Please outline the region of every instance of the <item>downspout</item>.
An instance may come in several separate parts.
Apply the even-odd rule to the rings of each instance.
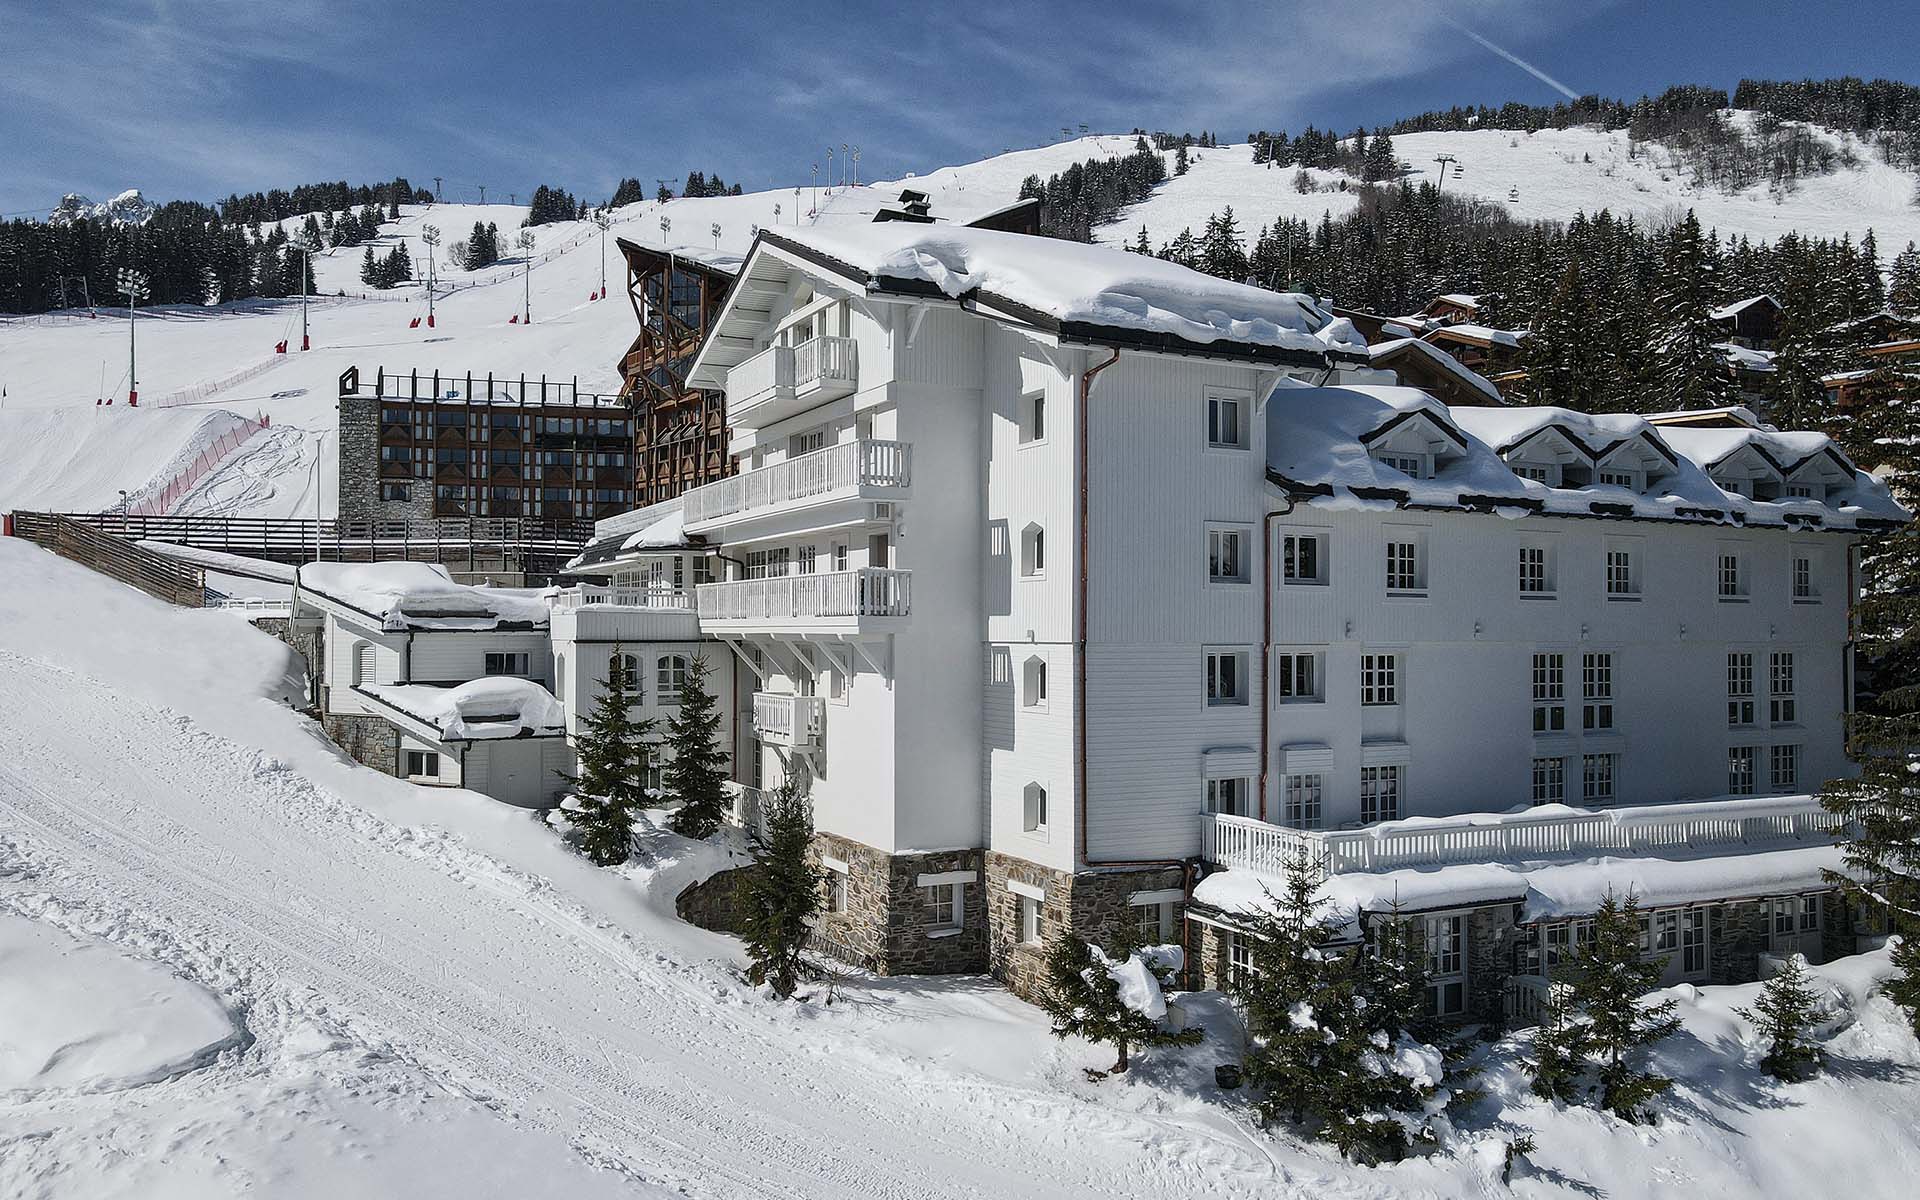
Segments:
[[[1289,497],[1286,508],[1268,511],[1264,517],[1262,548],[1264,568],[1264,584],[1262,597],[1260,751],[1259,790],[1258,812],[1262,822],[1267,821],[1267,800],[1269,776],[1270,747],[1272,644],[1272,612],[1275,587],[1274,571],[1273,532],[1275,519],[1291,514],[1295,503]]]
[[[1087,704],[1087,667],[1089,592],[1088,552],[1089,548],[1090,490],[1089,486],[1090,400],[1093,383],[1098,374],[1118,361],[1121,351],[1114,349],[1110,358],[1096,366],[1083,367],[1079,384],[1079,402],[1076,417],[1076,466],[1078,477],[1078,556],[1076,590],[1076,702],[1076,857],[1083,866],[1094,865],[1088,857]]]

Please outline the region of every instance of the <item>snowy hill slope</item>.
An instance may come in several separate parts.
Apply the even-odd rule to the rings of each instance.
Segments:
[[[1871,227],[1885,255],[1920,237],[1920,208],[1912,204],[1920,181],[1913,173],[1885,165],[1870,148],[1850,134],[1824,133],[1830,141],[1850,147],[1859,161],[1825,176],[1805,179],[1776,195],[1763,183],[1734,194],[1694,186],[1668,150],[1654,145],[1631,157],[1625,131],[1580,127],[1531,133],[1494,130],[1406,134],[1393,139],[1396,156],[1411,167],[1410,181],[1437,180],[1436,156],[1450,153],[1461,166],[1457,177],[1449,176],[1444,189],[1500,203],[1517,219],[1567,220],[1577,212],[1610,211],[1655,222],[1694,208],[1703,226],[1716,227],[1721,235],[1771,240],[1788,231],[1831,238],[1849,232],[1856,242]],[[1101,235],[1104,241],[1127,242],[1145,225],[1156,250],[1188,227],[1198,235],[1210,215],[1230,204],[1248,237],[1280,215],[1315,222],[1326,212],[1341,217],[1356,205],[1352,177],[1318,169],[1307,173],[1323,191],[1301,194],[1293,187],[1296,168],[1253,164],[1251,146],[1242,144],[1193,151],[1189,173],[1168,179],[1148,200],[1129,209]]]

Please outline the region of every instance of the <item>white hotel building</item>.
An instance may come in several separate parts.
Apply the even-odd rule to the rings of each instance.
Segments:
[[[1242,287],[1119,250],[950,226],[894,223],[760,234],[691,372],[694,385],[725,389],[739,475],[603,524],[580,569],[615,576],[612,593],[573,592],[562,604],[642,609],[645,571],[682,612],[651,615],[663,644],[629,647],[651,661],[696,635],[736,695],[735,769],[744,807],[791,772],[807,776],[832,899],[821,940],[878,971],[988,971],[1024,989],[1053,929],[1109,937],[1118,921],[1189,945],[1204,983],[1233,968],[1236,921],[1293,845],[1306,844],[1333,874],[1329,892],[1362,916],[1393,908],[1425,918],[1444,1009],[1514,997],[1507,975],[1550,961],[1609,882],[1649,899],[1649,952],[1672,952],[1676,979],[1751,975],[1762,953],[1845,948],[1817,895],[1838,855],[1810,790],[1842,771],[1852,545],[1859,530],[1902,516],[1882,490],[1816,435],[1772,433],[1735,412],[1649,422],[1541,409],[1451,409],[1373,369],[1354,329],[1307,299]],[[569,709],[591,700],[592,657],[554,673]],[[582,656],[554,621],[557,656]]]

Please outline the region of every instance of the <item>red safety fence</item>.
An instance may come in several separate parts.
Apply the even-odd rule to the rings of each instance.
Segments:
[[[247,419],[207,447],[189,464],[156,490],[150,491],[128,505],[126,513],[132,516],[159,516],[167,513],[231,455],[233,451],[260,431],[270,426],[270,416],[263,415],[254,419]]]

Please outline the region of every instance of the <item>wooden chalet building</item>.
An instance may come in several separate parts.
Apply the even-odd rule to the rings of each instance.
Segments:
[[[1727,331],[1729,341],[1738,346],[1750,349],[1770,349],[1777,337],[1782,307],[1771,295],[1762,294],[1743,299],[1714,310],[1709,314],[1711,319]]]
[[[732,287],[738,257],[681,248],[669,251],[619,238],[616,242],[628,265],[627,293],[640,326],[634,341],[621,359],[622,397],[633,419],[635,507],[642,507],[676,497],[686,490],[732,474],[722,393],[688,386],[686,372]]]

